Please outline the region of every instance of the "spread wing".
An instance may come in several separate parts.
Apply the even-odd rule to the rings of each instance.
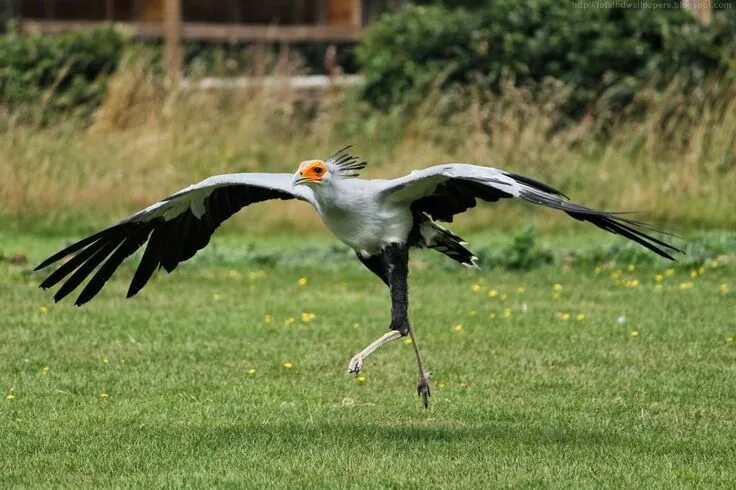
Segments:
[[[409,204],[415,212],[426,213],[436,220],[451,221],[455,215],[475,206],[477,199],[493,202],[503,198],[519,198],[529,202],[563,211],[575,219],[589,222],[602,229],[628,238],[661,256],[674,260],[670,254],[681,250],[643,231],[642,229],[662,233],[648,224],[623,217],[628,213],[598,211],[575,203],[559,191],[548,185],[526,177],[497,169],[467,164],[444,164],[413,172],[406,176],[385,182],[381,191],[381,199]]]
[[[77,288],[88,276],[92,276],[74,302],[78,307],[95,297],[123,260],[147,243],[145,250],[128,290],[127,297],[135,295],[148,281],[156,269],[162,267],[168,272],[173,271],[179,263],[190,258],[207,245],[213,233],[220,224],[242,208],[251,204],[273,199],[297,199],[313,203],[311,191],[306,186],[292,187],[290,174],[241,173],[214,176],[180,191],[103,230],[72,244],[43,261],[35,270],[40,270],[59,260],[72,256],[45,279],[40,286],[45,289],[65,280],[54,296],[54,301],[59,301]]]

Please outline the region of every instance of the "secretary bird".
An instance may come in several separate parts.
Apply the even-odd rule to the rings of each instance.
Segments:
[[[358,374],[366,358],[381,346],[407,335],[411,338],[419,373],[417,390],[427,408],[430,395],[430,374],[426,371],[408,312],[408,261],[410,247],[424,247],[433,249],[466,266],[476,267],[477,258],[461,238],[440,225],[438,221],[452,222],[454,216],[475,206],[477,199],[490,202],[513,197],[562,211],[579,221],[587,221],[609,232],[621,235],[668,259],[674,260],[670,254],[682,251],[642,230],[658,231],[649,225],[624,217],[624,213],[598,211],[575,203],[556,189],[533,179],[498,169],[463,163],[443,164],[412,172],[406,176],[391,180],[380,179],[368,180],[356,178],[367,163],[351,155],[346,146],[325,160],[302,161],[295,173],[238,173],[213,176],[180,191],[107,228],[77,242],[52,255],[37,266],[36,271],[72,255],[39,285],[45,289],[65,280],[54,296],[55,301],[61,300],[91,276],[74,303],[79,307],[93,298],[123,261],[146,243],[146,247],[128,290],[127,297],[136,295],[159,267],[169,272],[207,245],[216,228],[244,206],[272,199],[304,201],[312,205],[329,229],[342,241],[354,250],[358,259],[388,286],[391,299],[390,330],[349,360],[348,372]]]

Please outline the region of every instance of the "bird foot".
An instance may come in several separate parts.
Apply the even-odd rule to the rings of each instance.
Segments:
[[[420,375],[418,383],[417,390],[418,395],[422,397],[425,408],[428,408],[429,402],[429,398],[431,395],[429,382],[431,378],[431,373],[427,372],[424,372]]]
[[[349,361],[348,368],[348,373],[353,373],[357,376],[359,374],[364,362],[363,356],[361,354],[357,354]]]

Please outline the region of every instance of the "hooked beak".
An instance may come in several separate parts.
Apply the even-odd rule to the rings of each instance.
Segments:
[[[303,184],[310,181],[310,179],[306,177],[303,176],[302,172],[298,172],[294,174],[292,181],[292,185],[295,186]]]

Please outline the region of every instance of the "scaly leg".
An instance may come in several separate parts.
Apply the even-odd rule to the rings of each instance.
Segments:
[[[428,408],[429,402],[429,398],[431,394],[429,382],[432,374],[424,370],[423,362],[417,343],[413,328],[410,325],[409,333],[415,353],[417,361],[419,376],[417,391],[418,395],[422,397],[425,408]]]
[[[365,359],[376,350],[383,345],[402,337],[400,332],[396,330],[391,330],[375,341],[373,342],[351,359],[348,366],[348,373],[355,373],[356,377],[358,375],[363,365]]]

